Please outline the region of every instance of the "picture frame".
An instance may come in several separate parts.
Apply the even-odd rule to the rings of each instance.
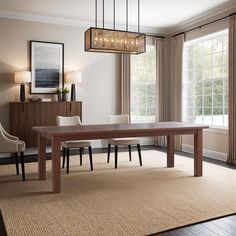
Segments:
[[[30,40],[30,51],[31,73],[31,87],[30,94],[52,94],[56,93],[56,88],[64,88],[64,44],[62,43],[52,42],[38,41]]]

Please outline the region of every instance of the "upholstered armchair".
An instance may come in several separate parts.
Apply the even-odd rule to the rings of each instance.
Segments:
[[[25,175],[24,158],[25,144],[24,142],[19,140],[18,137],[13,136],[6,132],[0,122],[0,153],[10,153],[14,154],[15,158],[16,166],[16,172],[18,176],[19,174],[18,153],[20,153],[21,164],[22,172],[22,178],[23,182],[25,179]]]
[[[110,160],[111,144],[115,146],[115,168],[117,168],[118,152],[118,146],[128,147],[129,153],[129,159],[131,162],[131,146],[133,145],[137,145],[137,147],[139,158],[140,166],[142,166],[142,161],[140,143],[140,139],[138,138],[113,138],[107,140],[108,144],[108,153],[107,160],[108,164]],[[129,123],[129,115],[109,115],[109,123],[112,124],[125,124]]]
[[[93,170],[92,149],[90,141],[80,140],[77,140],[73,141],[65,141],[61,143],[61,144],[63,151],[63,161],[62,168],[64,168],[65,164],[65,156],[67,156],[67,175],[69,172],[69,163],[70,153],[70,149],[79,149],[80,151],[80,165],[82,165],[82,155],[84,148],[88,148],[89,152],[90,166],[91,171],[93,171]],[[58,115],[56,119],[58,127],[59,126],[73,126],[82,125],[81,121],[79,116],[67,117],[59,116]]]

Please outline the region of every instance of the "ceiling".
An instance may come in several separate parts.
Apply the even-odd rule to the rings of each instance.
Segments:
[[[190,21],[191,19],[206,13],[215,13],[225,9],[230,9],[230,7],[236,6],[236,0],[140,0],[141,10],[141,29],[146,28],[144,27],[163,29],[173,29],[183,22]],[[93,26],[94,25],[95,5],[95,0],[20,0],[0,0],[0,14],[6,15],[21,14],[28,14],[47,17],[52,17],[60,19],[77,21],[81,23],[81,24]],[[116,18],[117,28],[124,28],[125,20],[125,10],[126,0],[116,0]],[[105,27],[110,27],[113,22],[113,0],[105,0]],[[137,4],[138,0],[129,0],[129,25],[137,26]],[[102,13],[102,0],[98,0],[98,13],[99,25],[101,25]]]

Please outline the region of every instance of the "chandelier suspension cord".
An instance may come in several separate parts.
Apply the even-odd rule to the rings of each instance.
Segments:
[[[126,0],[126,31],[128,31],[128,0]]]
[[[140,33],[140,0],[138,0],[138,33]]]
[[[95,0],[95,26],[97,29],[97,0]]]
[[[115,13],[116,15],[115,8],[115,0],[113,0],[113,28],[115,31]]]
[[[105,11],[104,0],[103,1],[103,29],[104,27],[104,21]]]

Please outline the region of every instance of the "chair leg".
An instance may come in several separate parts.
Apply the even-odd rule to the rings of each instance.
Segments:
[[[115,149],[115,169],[117,169],[117,165],[118,153],[118,146],[116,144]]]
[[[140,144],[137,144],[138,153],[139,157],[140,166],[142,166],[142,162],[141,151]]]
[[[19,175],[19,168],[18,157],[18,153],[13,154],[15,155],[16,171],[17,175]]]
[[[71,149],[67,148],[67,174],[69,174],[69,160],[70,154],[70,150]]]
[[[65,160],[66,152],[66,148],[63,147],[63,161],[62,168],[66,167],[65,166]]]
[[[21,161],[22,175],[22,180],[25,181],[25,172],[24,159],[24,152],[22,152],[20,153]]]
[[[129,159],[130,163],[132,158],[131,157],[131,145],[128,145],[129,153]]]
[[[89,149],[89,153],[90,165],[91,171],[93,171],[93,166],[92,153],[92,147],[90,146],[87,148]]]
[[[80,166],[82,166],[82,158],[83,148],[80,148]]]
[[[108,144],[108,148],[107,159],[107,163],[109,163],[110,159],[110,154],[111,148],[111,144]]]

